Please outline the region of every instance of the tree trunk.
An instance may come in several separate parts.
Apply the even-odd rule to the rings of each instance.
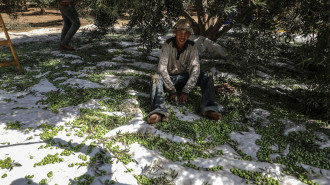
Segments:
[[[22,2],[23,10],[26,11],[28,10],[27,1],[25,0]]]
[[[40,13],[41,15],[45,15],[46,13],[45,7],[43,6],[41,6],[40,9]]]
[[[192,23],[193,30],[195,35],[200,35],[209,39],[215,42],[215,41],[226,33],[232,28],[236,21],[237,22],[242,22],[242,21],[246,16],[247,15],[253,11],[253,7],[252,6],[244,7],[240,7],[241,12],[237,17],[233,18],[232,22],[230,24],[223,26],[225,22],[226,21],[230,19],[230,18],[231,17],[227,16],[222,19],[216,16],[208,17],[206,16],[212,16],[205,12],[205,10],[203,7],[203,1],[201,0],[195,0],[194,4],[195,4],[197,16],[197,22],[195,21],[188,11],[183,11],[183,16],[187,19]]]
[[[328,50],[330,43],[329,45],[330,41],[330,30],[327,28],[323,28],[325,29],[320,30],[317,35],[317,42],[316,46],[318,51],[322,53],[324,53],[327,48]]]
[[[327,2],[327,0],[322,1],[324,2],[323,10],[322,10],[325,14],[324,18],[323,16],[323,21],[325,24],[323,28],[321,28],[317,34],[317,43],[316,45],[318,52],[323,53],[327,52],[325,50],[329,48],[330,42],[330,31],[329,27],[326,26],[330,19],[329,12],[328,14],[330,7],[329,9],[330,3]]]

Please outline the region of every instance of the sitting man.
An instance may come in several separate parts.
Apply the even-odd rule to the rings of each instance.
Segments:
[[[153,111],[149,113],[147,121],[151,124],[162,121],[168,121],[169,113],[165,106],[165,102],[163,84],[170,94],[170,101],[178,101],[183,104],[187,103],[189,94],[197,83],[201,88],[202,94],[202,100],[200,104],[200,110],[202,114],[213,120],[220,120],[221,115],[218,111],[215,101],[215,93],[212,73],[208,73],[200,72],[200,68],[198,51],[193,41],[188,40],[188,39],[192,32],[192,28],[191,24],[188,20],[182,19],[177,22],[174,28],[175,37],[169,39],[163,44],[158,65],[158,73],[152,77],[152,87],[151,98]]]

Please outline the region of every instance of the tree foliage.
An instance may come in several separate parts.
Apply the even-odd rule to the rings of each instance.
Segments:
[[[131,1],[125,0],[100,0],[91,12],[95,19],[95,23],[99,30],[104,33],[112,26],[116,23],[119,18],[128,19],[129,21],[127,27],[129,32],[136,33],[140,35],[140,41],[149,50],[158,43],[158,36],[165,33],[172,27],[174,22],[178,19],[180,10],[181,10],[180,2],[175,0],[135,0]]]
[[[147,1],[142,1],[142,3],[137,2],[131,7],[135,7],[129,9],[128,14],[130,21],[128,25],[128,29],[136,32],[140,34],[142,44],[148,46],[154,46],[158,44],[158,37],[162,34],[167,32],[171,28],[173,23],[177,20],[179,13],[179,9],[175,5],[177,1],[173,0],[164,1],[160,0],[151,0]],[[162,13],[167,11],[167,14]],[[147,47],[148,49],[151,47]],[[165,16],[168,15],[168,17]]]
[[[184,17],[192,21],[194,33],[208,38],[215,41],[231,29],[236,24],[252,24],[256,25],[253,29],[266,30],[276,30],[281,29],[286,31],[287,35],[298,34],[308,35],[313,33],[322,38],[318,44],[320,48],[325,48],[329,43],[329,3],[325,0],[295,0],[291,1],[281,0],[277,1],[263,0],[173,0],[100,0],[95,5],[92,12],[95,18],[96,25],[100,27],[105,27],[112,26],[118,18],[126,18],[130,20],[128,24],[129,28],[136,28],[138,33],[148,32],[150,34],[155,34],[171,27],[174,21],[180,17]]]
[[[36,3],[40,8],[40,14],[45,14],[46,12],[46,10],[45,9],[50,6],[55,4],[57,1],[55,0],[31,0],[30,2]]]
[[[0,0],[0,5],[3,4],[6,12],[9,12],[22,11],[27,9],[27,0]]]
[[[149,1],[145,0],[124,0],[120,1],[112,0],[100,0],[95,10],[99,13],[95,17],[97,23],[101,20],[102,24],[96,24],[99,26],[108,26],[114,23],[119,17],[123,16],[130,19],[129,28],[143,28],[150,34],[160,32],[171,27],[174,21],[180,17],[184,17],[192,21],[194,33],[208,38],[214,41],[230,30],[235,23],[244,21],[248,17],[252,18],[254,9],[259,6],[264,6],[264,2],[246,0],[234,1],[228,0],[224,1],[216,0],[152,0]],[[141,29],[136,30],[141,33]],[[104,22],[111,23],[109,24],[104,24]],[[227,23],[227,26],[223,26]]]

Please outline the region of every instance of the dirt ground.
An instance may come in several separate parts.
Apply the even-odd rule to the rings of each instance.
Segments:
[[[23,32],[41,28],[60,28],[63,26],[63,22],[61,14],[59,10],[57,9],[46,9],[46,14],[42,15],[40,15],[40,8],[29,8],[29,10],[25,12],[19,12],[15,15],[14,13],[10,15],[6,13],[1,13],[1,14],[3,18],[7,29],[12,32]],[[91,18],[84,18],[80,17],[81,25],[84,26],[93,23]]]

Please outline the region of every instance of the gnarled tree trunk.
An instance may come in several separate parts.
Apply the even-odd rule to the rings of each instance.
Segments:
[[[222,13],[223,17],[220,17],[218,14],[212,15],[211,14],[206,12],[204,4],[204,0],[196,0],[194,1],[194,5],[197,15],[197,22],[190,13],[186,10],[183,12],[183,16],[187,19],[188,19],[192,22],[194,34],[203,36],[213,41],[215,41],[230,30],[236,22],[241,22],[245,19],[247,15],[251,14],[253,12],[254,8],[251,4],[251,6],[242,7],[238,7],[239,10],[241,10],[237,16],[230,17],[232,16],[230,15],[223,14]],[[227,20],[231,20],[230,24],[225,24]]]

